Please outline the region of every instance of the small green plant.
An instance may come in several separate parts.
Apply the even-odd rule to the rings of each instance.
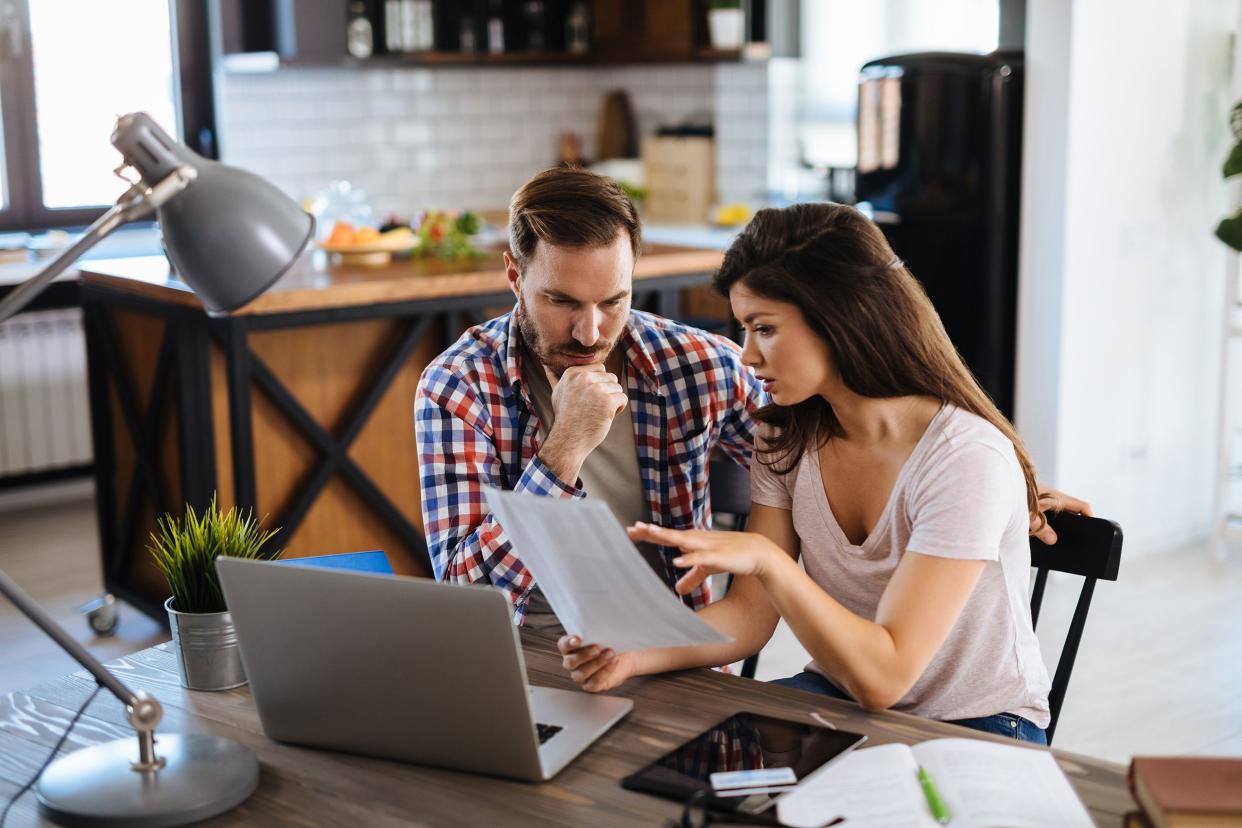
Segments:
[[[1238,101],[1233,107],[1230,113],[1229,122],[1235,141],[1230,153],[1223,166],[1222,177],[1227,180],[1242,173],[1242,101]],[[1219,221],[1215,233],[1217,237],[1236,251],[1242,251],[1242,208]]]
[[[223,556],[256,559],[274,559],[280,557],[281,551],[268,555],[262,549],[278,530],[264,532],[251,513],[242,514],[233,508],[221,513],[214,497],[201,516],[187,503],[184,517],[179,520],[169,514],[157,519],[157,531],[151,534],[148,548],[156,565],[167,580],[174,599],[172,605],[173,610],[186,613],[210,613],[226,611],[226,607],[215,567],[216,558]]]

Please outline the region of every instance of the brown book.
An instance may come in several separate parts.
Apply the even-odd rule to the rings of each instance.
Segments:
[[[1220,828],[1224,826],[1242,826],[1242,758],[1192,757],[1134,757],[1130,767],[1129,778],[1131,790],[1155,828]]]

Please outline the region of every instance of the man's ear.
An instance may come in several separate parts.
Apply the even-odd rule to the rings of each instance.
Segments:
[[[507,278],[512,291],[516,297],[520,297],[520,288],[521,274],[516,262],[513,259],[508,251],[502,253],[505,266]]]

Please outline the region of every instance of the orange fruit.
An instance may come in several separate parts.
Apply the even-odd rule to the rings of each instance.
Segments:
[[[333,227],[331,232],[326,242],[327,246],[334,247],[340,247],[349,246],[355,243],[356,239],[356,233],[354,227],[349,222],[341,221],[337,221]]]

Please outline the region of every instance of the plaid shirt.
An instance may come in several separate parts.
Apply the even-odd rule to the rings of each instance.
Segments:
[[[534,578],[511,549],[511,543],[486,506],[482,486],[562,498],[584,498],[587,494],[579,485],[561,480],[538,458],[540,424],[521,376],[518,326],[512,312],[472,328],[424,370],[416,392],[415,411],[424,528],[435,576],[440,581],[489,583],[507,592],[515,607],[515,623],[522,623]],[[741,362],[739,349],[733,341],[640,311],[632,311],[621,344],[628,367],[625,373],[641,477],[651,521],[671,528],[711,527],[707,460],[716,445],[741,465],[749,466],[753,425],[751,413],[766,401],[761,384]],[[706,583],[684,599],[694,609],[707,605],[711,597]],[[664,578],[671,587],[680,574],[669,563],[671,549],[661,548]]]

